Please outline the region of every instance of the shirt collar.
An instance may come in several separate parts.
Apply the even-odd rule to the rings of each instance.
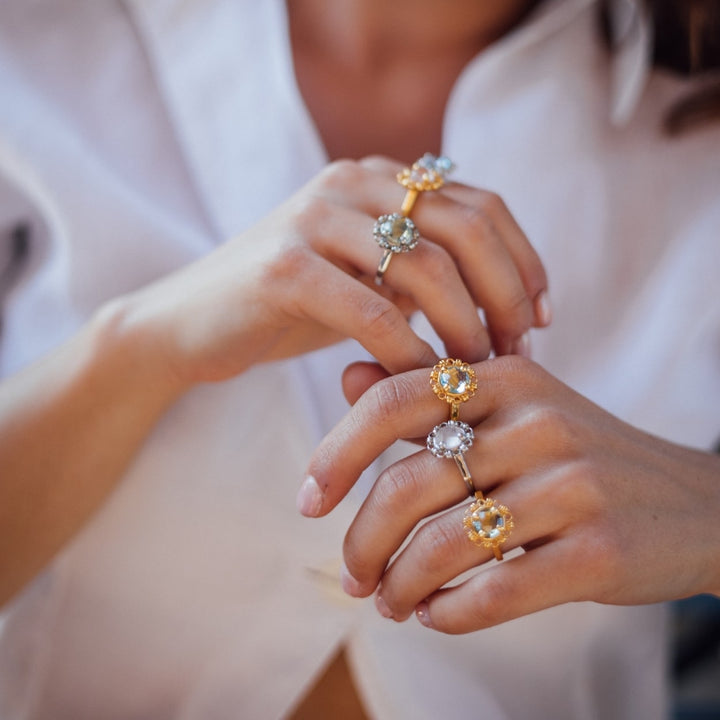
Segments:
[[[647,82],[652,63],[652,21],[642,0],[610,0],[611,66],[611,92],[609,116],[613,125],[622,126],[632,118]],[[517,47],[545,41],[559,28],[569,21],[580,11],[588,7],[599,5],[599,0],[545,0],[527,19],[509,42]]]

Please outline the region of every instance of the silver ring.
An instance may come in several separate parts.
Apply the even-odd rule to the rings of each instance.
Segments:
[[[470,473],[464,458],[464,454],[472,445],[474,438],[474,433],[471,427],[463,422],[455,420],[449,420],[434,427],[427,437],[427,447],[434,456],[441,458],[452,458],[457,465],[470,496],[474,496],[476,492]]]
[[[399,213],[392,213],[379,216],[373,227],[373,236],[377,243],[385,251],[378,266],[375,281],[378,285],[382,284],[384,275],[394,254],[409,252],[418,245],[420,237],[419,231],[411,219]]]

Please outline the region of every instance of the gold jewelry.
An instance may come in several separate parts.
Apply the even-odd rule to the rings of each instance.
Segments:
[[[474,395],[477,388],[477,381],[475,373],[470,365],[458,359],[444,359],[435,365],[431,372],[431,385],[434,392],[441,399],[451,404],[450,421],[458,421],[460,404],[468,400]]]
[[[427,152],[423,157],[416,161],[411,168],[406,168],[397,175],[398,182],[407,189],[400,212],[381,216],[375,224],[373,234],[376,240],[385,251],[382,256],[376,272],[375,283],[380,286],[394,254],[413,250],[418,244],[419,234],[414,224],[409,217],[420,192],[438,189],[444,184],[446,175],[454,169],[454,164],[445,156],[437,157]]]
[[[397,176],[398,181],[407,191],[401,207],[401,214],[408,216],[412,210],[419,193],[438,189],[444,185],[446,176],[455,168],[453,161],[444,156],[437,157],[427,152],[409,168],[403,169]]]
[[[474,435],[472,428],[464,422],[450,420],[434,427],[427,437],[427,447],[434,456],[441,458],[452,458],[459,469],[470,496],[474,496],[476,492],[470,473],[464,458],[464,453],[472,446]]]
[[[507,507],[498,503],[491,498],[485,498],[479,489],[475,494],[475,499],[466,509],[463,521],[463,525],[471,542],[488,549],[492,549],[497,561],[504,559],[500,547],[508,538],[514,527],[514,522],[511,514]]]

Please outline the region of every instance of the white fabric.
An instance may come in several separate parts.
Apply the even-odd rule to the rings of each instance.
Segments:
[[[227,384],[196,388],[165,416],[109,502],[52,566],[8,608],[0,642],[0,718],[88,718],[276,718],[285,713],[339,642],[346,641],[368,706],[377,718],[591,719],[658,718],[664,715],[664,608],[610,608],[586,603],[562,607],[463,638],[429,632],[413,620],[399,626],[378,617],[368,602],[350,601],[338,591],[336,575],[342,535],[357,504],[353,497],[323,521],[300,519],[293,499],[312,446],[345,408],[338,385],[341,368],[361,353],[352,342],[296,361],[260,367]],[[64,339],[103,301],[184,265],[261,217],[326,164],[325,152],[296,87],[281,0],[156,0],[90,3],[8,0],[0,6],[0,237],[6,254],[10,230],[22,224],[31,228],[31,257],[4,303],[0,371],[7,376]],[[459,78],[446,110],[443,151],[459,163],[458,179],[501,192],[549,268],[555,317],[552,329],[533,335],[535,357],[559,377],[627,421],[679,442],[710,448],[720,433],[720,294],[717,289],[720,165],[720,130],[707,129],[671,143],[658,132],[662,113],[685,86],[665,75],[651,74],[634,116],[621,128],[610,124],[612,73],[597,40],[592,0],[552,0],[530,22],[475,59]]]

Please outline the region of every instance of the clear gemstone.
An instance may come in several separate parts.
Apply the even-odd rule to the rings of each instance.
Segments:
[[[441,371],[438,376],[438,383],[447,394],[454,395],[462,395],[470,389],[471,383],[471,375],[466,371],[457,367],[451,367]]]
[[[456,451],[460,446],[462,442],[462,437],[461,432],[457,428],[446,426],[439,430],[435,437],[435,444],[437,448],[443,450]]]
[[[494,539],[501,536],[505,525],[505,520],[502,514],[494,506],[477,510],[473,515],[473,529],[482,537],[488,539]]]
[[[445,175],[450,173],[454,168],[454,164],[447,156],[441,156],[436,159],[435,168],[440,174]]]
[[[436,426],[429,434],[427,440],[427,447],[435,456],[451,458],[455,455],[463,453],[469,449],[473,442],[474,436],[472,428],[465,423],[458,421],[448,421]]]
[[[417,161],[416,165],[427,170],[429,172],[443,177],[449,173],[454,169],[454,164],[448,157],[444,156],[437,157],[430,153],[426,153],[421,159]]]
[[[412,249],[417,245],[419,238],[419,234],[415,225],[410,219],[394,212],[393,214],[381,216],[376,223],[374,231],[376,239],[381,246],[396,252],[404,252]]]

